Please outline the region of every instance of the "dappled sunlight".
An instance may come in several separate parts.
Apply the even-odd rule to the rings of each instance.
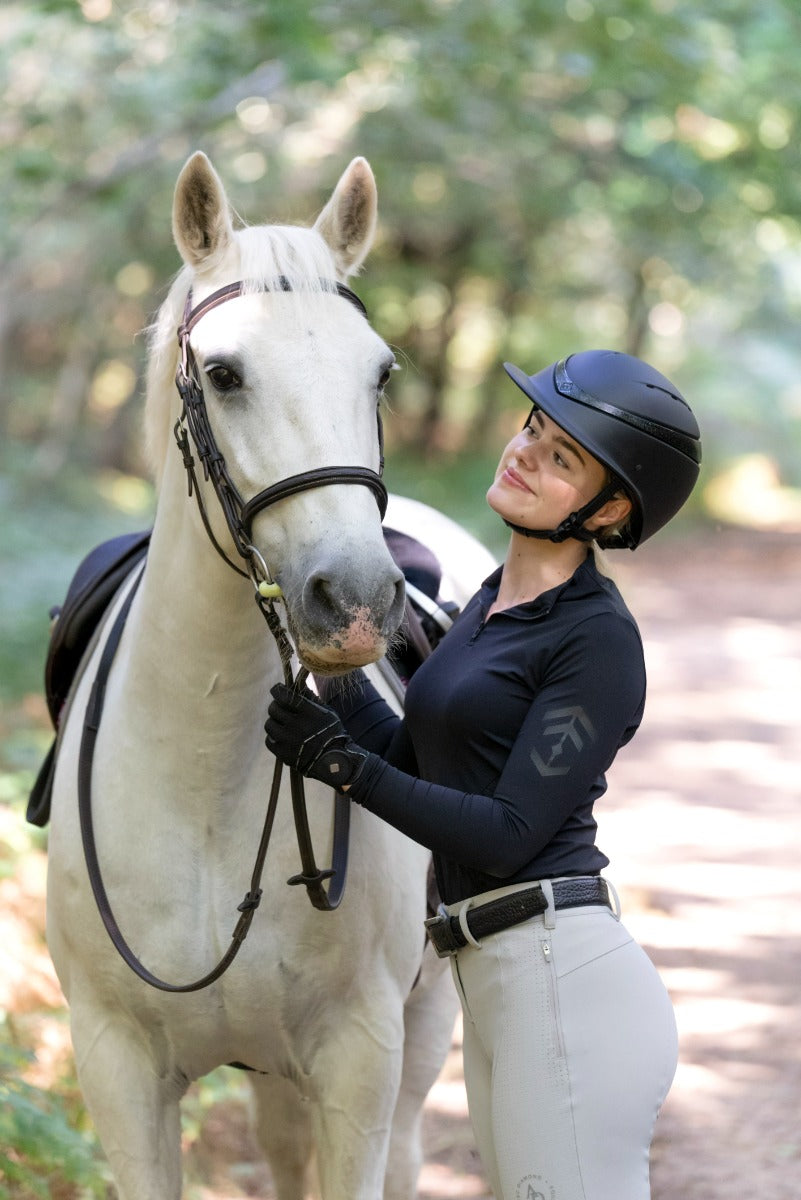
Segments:
[[[426,1110],[448,1116],[467,1116],[467,1105],[463,1079],[461,1054],[463,1037],[463,1017],[460,1009],[455,1018],[451,1047],[437,1081],[429,1092],[426,1101]]]
[[[153,490],[150,484],[139,477],[110,470],[98,473],[95,481],[97,490],[102,499],[115,507],[119,511],[141,519],[145,528],[152,520]]]
[[[680,1039],[680,1066],[657,1129],[653,1160],[654,1199],[709,1200],[731,1194],[754,1194],[770,1200],[789,1200],[793,1195],[762,1186],[773,1161],[796,1164],[801,1148],[796,1129],[801,1073],[801,1012],[797,988],[801,972],[801,825],[798,738],[801,686],[801,547],[767,545],[761,562],[758,544],[739,538],[709,543],[700,556],[679,547],[651,551],[657,569],[623,568],[624,589],[642,626],[649,672],[649,695],[643,728],[610,770],[608,792],[598,806],[599,843],[612,862],[606,873],[620,893],[624,922],[655,962],[673,999]],[[429,1097],[429,1118],[454,1120],[464,1099],[460,1084],[452,1075],[441,1079]]]
[[[801,272],[797,55],[799,4],[564,1],[548,5],[433,0],[423,5],[216,3],[212,0],[8,0],[0,5],[3,174],[2,443],[4,542],[0,575],[0,688],[25,736],[0,734],[0,1025],[18,1068],[52,1094],[69,1090],[68,1117],[80,1110],[74,1073],[66,1072],[65,1008],[44,946],[44,832],[24,827],[24,797],[51,735],[47,716],[19,698],[40,689],[49,613],[90,545],[151,524],[153,499],[139,437],[146,330],[177,267],[168,203],[178,165],[201,146],[236,183],[237,222],[314,220],[324,193],[354,154],[368,157],[379,181],[376,252],[358,282],[374,328],[399,357],[387,398],[387,472],[500,548],[504,530],[482,502],[495,463],[486,459],[523,420],[500,363],[507,356],[532,371],[580,346],[628,347],[674,377],[697,413],[705,442],[702,477],[686,513],[665,534],[620,562],[645,635],[650,687],[644,727],[613,768],[597,819],[627,920],[667,976],[682,1026],[682,1066],[657,1139],[654,1200],[798,1200],[801,1159],[798,1002],[800,962],[799,699],[801,692],[801,383],[797,365]],[[422,1184],[424,1198],[481,1195],[482,1179],[464,1110],[457,1029],[451,1056],[426,1108],[430,1143]],[[218,1126],[190,1170],[185,1200],[271,1196],[245,1155],[235,1110],[203,1096],[197,1126]],[[54,1200],[89,1196],[89,1184],[70,1182],[47,1108],[40,1141],[54,1151],[36,1179]]]
[[[462,1015],[460,1010],[456,1017],[451,1048],[438,1079],[430,1091],[425,1103],[424,1140],[425,1161],[420,1177],[418,1191],[419,1200],[438,1200],[450,1197],[487,1197],[491,1196],[476,1150],[469,1119],[462,1069],[461,1049],[462,1043]]]
[[[677,1006],[677,1018],[681,1036],[704,1035],[727,1040],[731,1047],[741,1050],[757,1046],[764,1033],[774,1031],[777,1025],[787,1021],[787,1013],[779,1006],[756,1003],[717,994],[691,1000],[681,1000]],[[669,973],[666,982],[670,983]]]
[[[682,1109],[682,1099],[692,1097],[692,1104],[687,1106],[689,1117],[694,1120],[701,1119],[710,1123],[725,1118],[725,1099],[721,1094],[721,1079],[717,1071],[694,1063],[680,1062],[668,1103],[675,1108]]]
[[[713,478],[704,489],[704,501],[713,516],[754,528],[801,530],[801,489],[783,485],[776,462],[763,453],[752,453],[739,458]]]
[[[467,1116],[467,1106],[465,1089],[461,1079],[440,1079],[431,1090],[426,1102],[427,1110],[445,1115],[463,1117]]]

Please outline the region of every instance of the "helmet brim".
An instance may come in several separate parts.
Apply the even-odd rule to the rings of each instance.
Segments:
[[[580,445],[601,462],[608,469],[613,469],[605,459],[601,449],[588,434],[586,423],[576,419],[575,413],[578,408],[574,401],[558,392],[551,381],[549,386],[543,386],[542,376],[547,372],[542,372],[536,377],[527,376],[520,368],[509,362],[502,364],[506,372],[533,404],[540,408]],[[578,410],[580,416],[587,415]]]

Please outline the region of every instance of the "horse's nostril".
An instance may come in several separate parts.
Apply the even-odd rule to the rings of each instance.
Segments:
[[[390,615],[399,619],[405,607],[406,596],[405,583],[405,578],[401,572],[394,585],[394,597],[390,611]]]
[[[399,576],[395,578],[387,592],[387,597],[389,601],[381,628],[382,636],[389,638],[394,634],[400,626],[403,620],[406,602],[405,580],[403,574],[399,572]]]
[[[405,603],[404,575],[396,569],[359,582],[358,571],[349,586],[338,580],[337,571],[331,571],[321,564],[318,569],[308,575],[303,586],[302,605],[306,620],[316,627],[331,629],[356,619],[366,627],[371,625],[384,636],[394,631],[401,621]]]
[[[325,614],[336,614],[338,607],[332,591],[331,579],[325,573],[316,573],[311,576],[307,582],[305,590],[307,598],[311,603],[315,611]]]

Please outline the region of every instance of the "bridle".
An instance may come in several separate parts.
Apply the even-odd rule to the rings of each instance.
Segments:
[[[252,524],[258,513],[275,503],[303,491],[334,484],[359,484],[369,487],[374,493],[383,520],[388,500],[386,488],[381,477],[383,470],[383,435],[379,410],[377,416],[380,459],[379,472],[360,466],[317,467],[291,476],[263,490],[246,502],[232,480],[210,424],[196,360],[189,339],[191,332],[204,316],[227,301],[254,292],[294,290],[289,280],[281,275],[273,286],[239,281],[220,288],[193,308],[191,288],[187,295],[182,322],[177,331],[180,352],[175,381],[183,406],[173,431],[187,472],[190,497],[194,492],[205,528],[217,552],[239,573],[251,577],[256,587],[260,581],[273,582],[262,557],[252,544]],[[233,562],[219,544],[209,522],[198,483],[192,452],[192,442],[202,465],[205,480],[211,480],[237,552],[247,565],[246,572]],[[366,317],[366,310],[360,299],[344,284],[334,281],[320,280],[322,289],[347,299]]]
[[[277,644],[287,685],[302,686],[308,674],[304,667],[293,677],[291,644],[274,605],[282,593],[259,551],[252,545],[252,523],[257,514],[278,501],[307,490],[335,484],[360,484],[373,490],[383,521],[389,497],[381,477],[383,469],[383,442],[380,411],[377,416],[380,459],[379,472],[357,466],[312,468],[267,487],[245,502],[232,479],[211,428],[197,366],[188,336],[202,317],[226,301],[250,292],[293,291],[290,281],[280,276],[274,286],[236,282],[216,291],[193,308],[191,290],[187,296],[182,323],[177,330],[180,352],[175,381],[182,401],[182,410],[173,430],[187,474],[190,498],[194,492],[204,527],[216,551],[239,574],[252,580],[258,605]],[[277,806],[283,764],[276,759],[267,810],[248,892],[237,910],[240,914],[228,949],[212,971],[188,984],[171,984],[154,975],[138,959],[125,940],[112,911],[100,871],[94,835],[91,806],[91,781],[95,744],[100,724],[107,681],[133,599],[142,577],[141,573],[128,591],[114,621],[100,660],[85,717],[78,767],[78,792],[82,839],[90,881],[101,919],[117,951],[141,980],[162,991],[180,993],[202,990],[218,979],[232,963],[245,938],[262,895],[260,882]],[[321,870],[316,864],[306,810],[303,778],[296,769],[290,768],[291,796],[302,871],[288,880],[289,885],[305,885],[313,907],[330,912],[338,907],[344,894],[347,868],[350,801],[346,795],[335,794],[332,868]],[[192,451],[193,445],[206,480],[210,480],[222,508],[233,543],[246,569],[232,560],[215,537],[202,496]],[[322,290],[343,297],[367,317],[362,301],[341,282],[320,280]]]

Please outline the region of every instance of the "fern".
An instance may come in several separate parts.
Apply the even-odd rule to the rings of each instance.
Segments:
[[[71,1126],[64,1101],[56,1093],[47,1093],[25,1081],[22,1074],[33,1059],[30,1053],[1,1039],[0,1044],[0,1200],[51,1200],[56,1196],[71,1200],[101,1199],[108,1194],[104,1168],[98,1155],[94,1141]]]

